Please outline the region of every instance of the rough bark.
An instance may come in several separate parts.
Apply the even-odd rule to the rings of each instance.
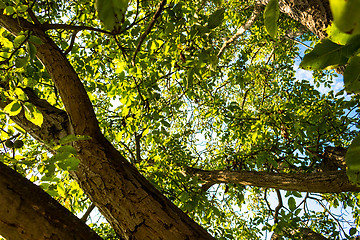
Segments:
[[[117,233],[128,239],[213,239],[209,234],[167,199],[153,186],[105,139],[100,130],[92,105],[78,76],[66,58],[61,51],[39,26],[34,25],[21,18],[14,19],[10,16],[0,15],[0,25],[15,35],[24,30],[29,30],[44,43],[37,47],[37,56],[44,65],[51,76],[60,94],[70,121],[70,130],[72,134],[90,136],[91,140],[75,142],[74,146],[78,151],[80,162],[79,168],[75,173],[77,181],[106,218],[112,225]]]
[[[294,235],[300,235],[300,239],[309,240],[328,240],[328,238],[326,238],[320,234],[315,232],[308,228],[300,228],[296,230],[287,230],[289,231],[284,230],[283,234],[279,234],[275,233],[271,236],[271,240],[278,240],[282,239],[282,236],[285,236],[294,238]]]
[[[321,39],[326,37],[326,33],[323,31],[330,23],[332,19],[332,16],[328,0],[279,0],[280,11],[295,20],[299,22],[309,30]],[[257,2],[261,4],[266,5],[270,0],[258,0]]]
[[[221,183],[230,183],[253,186],[286,190],[304,192],[330,193],[351,192],[356,192],[360,191],[360,187],[355,186],[349,181],[345,171],[334,171],[310,173],[281,173],[265,172],[241,171],[219,170],[209,171],[193,168],[187,168],[187,174],[198,177],[201,180],[207,182],[206,186],[208,187],[212,184]]]
[[[10,240],[56,240],[60,239],[79,240],[101,240],[101,238],[79,219],[46,193],[39,187],[35,185],[12,169],[0,162],[0,190],[1,194],[0,201],[0,233],[6,238]]]

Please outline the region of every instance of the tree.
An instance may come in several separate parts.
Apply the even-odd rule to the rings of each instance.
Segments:
[[[222,238],[257,239],[262,234],[259,225],[266,231],[273,232],[274,238],[281,235],[292,239],[304,236],[335,237],[350,235],[342,230],[341,219],[330,212],[328,205],[350,207],[355,218],[359,212],[358,186],[346,178],[344,160],[346,150],[356,135],[358,96],[354,95],[350,100],[332,91],[328,94],[320,94],[308,81],[295,79],[293,66],[298,53],[298,42],[317,40],[326,37],[322,30],[332,21],[328,1],[307,2],[294,0],[280,3],[280,20],[276,21],[276,7],[263,9],[276,1],[206,1],[99,1],[95,4],[84,1],[1,1],[1,93],[3,162],[39,184],[44,190],[74,213],[82,211],[93,202],[120,237],[126,239],[203,239]],[[324,206],[325,212],[314,212],[300,209],[295,197],[303,197],[304,207],[310,198]],[[314,84],[330,85],[335,73],[330,71],[313,71]],[[235,208],[243,208],[246,199],[258,203],[251,206],[254,215],[239,214]],[[24,224],[26,229],[14,224],[12,230],[30,236],[35,227]],[[274,210],[267,200],[270,190],[277,195],[279,203]],[[284,206],[282,192],[270,189],[285,189],[288,207]],[[9,229],[2,225],[0,234],[10,238]],[[316,192],[321,194],[302,194],[298,192]],[[357,232],[351,227],[350,236]],[[64,208],[61,213],[68,215]]]

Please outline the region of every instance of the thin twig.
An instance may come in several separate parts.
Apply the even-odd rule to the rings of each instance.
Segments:
[[[166,3],[166,0],[162,0],[158,7],[157,11],[155,13],[149,25],[143,34],[140,36],[139,41],[132,59],[132,65],[135,66],[135,62],[136,56],[140,49],[142,44],[146,37],[150,32],[155,23],[155,22],[160,15]]]
[[[102,33],[110,35],[114,35],[114,34],[108,31],[92,27],[86,26],[80,26],[64,24],[54,24],[45,23],[41,24],[41,29],[45,30],[56,29],[73,30],[79,31],[88,30]]]
[[[262,9],[260,5],[256,4],[258,5],[255,5],[254,10],[251,16],[245,24],[238,29],[238,30],[231,38],[224,42],[224,43],[217,55],[217,57],[220,57],[224,51],[226,47],[227,47],[232,43],[241,35],[252,26],[256,19],[260,14],[261,10]]]
[[[78,32],[76,29],[73,33],[73,35],[72,35],[69,47],[64,51],[64,55],[67,55],[72,49],[75,41],[76,35]]]

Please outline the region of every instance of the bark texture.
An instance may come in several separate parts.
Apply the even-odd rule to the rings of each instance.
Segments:
[[[46,193],[39,187],[35,185],[18,173],[7,166],[0,162],[0,190],[1,194],[0,201],[0,233],[6,238],[10,240],[58,240],[62,239],[77,240],[101,240],[101,238],[79,219]]]
[[[326,33],[323,31],[330,23],[332,19],[332,16],[328,0],[280,0],[279,3],[280,7],[280,11],[295,20],[299,22],[309,30],[321,39],[326,37]],[[257,2],[261,4],[266,5],[270,0],[258,0]]]
[[[20,31],[28,30],[41,39],[43,44],[37,46],[37,56],[44,65],[51,76],[59,92],[67,113],[69,122],[68,132],[72,134],[90,136],[91,140],[75,142],[73,146],[77,149],[80,162],[79,168],[74,174],[80,185],[114,228],[116,232],[127,239],[213,239],[209,234],[167,199],[153,186],[105,139],[100,130],[92,105],[78,76],[66,58],[61,51],[40,27],[20,18],[14,19],[10,16],[0,15],[0,25],[16,36]],[[39,140],[46,141],[47,137],[43,135],[41,130],[51,126],[44,125],[40,128],[34,128],[24,119],[19,119],[23,127]],[[47,119],[51,118],[47,110],[43,109]],[[51,137],[59,140],[60,136],[54,136],[55,131]],[[48,123],[54,125],[61,125],[61,122]]]
[[[282,234],[279,234],[275,233],[271,236],[271,240],[281,240],[283,235],[284,236],[291,238],[295,238],[298,239],[299,234],[300,235],[300,239],[303,240],[328,240],[328,238],[326,238],[320,234],[315,232],[308,228],[298,228],[300,229],[292,230],[284,230]],[[297,237],[297,238],[295,237],[296,235]]]
[[[360,187],[355,186],[349,181],[345,171],[334,171],[310,173],[282,173],[262,172],[219,170],[209,171],[193,168],[188,168],[186,172],[192,176],[196,176],[201,180],[207,182],[206,186],[218,183],[230,183],[253,186],[286,190],[305,192],[329,193],[352,192],[360,191]]]

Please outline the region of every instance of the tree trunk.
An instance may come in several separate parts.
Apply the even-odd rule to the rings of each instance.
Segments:
[[[117,233],[127,239],[213,239],[208,233],[166,198],[139,173],[108,141],[101,133],[92,105],[78,76],[66,58],[55,44],[44,32],[41,28],[21,18],[15,18],[0,14],[0,25],[13,34],[18,35],[20,31],[28,30],[42,40],[42,44],[37,46],[37,56],[44,65],[51,76],[59,92],[69,118],[70,125],[69,129],[72,134],[90,136],[91,140],[74,142],[74,146],[77,150],[80,163],[78,170],[73,174],[81,186],[112,226]],[[38,128],[32,129],[26,128],[36,138],[44,141],[39,134],[35,134],[35,129],[41,132]]]
[[[332,17],[329,2],[328,0],[279,0],[280,11],[295,20],[299,22],[309,30],[321,39],[327,36],[323,30],[331,23]],[[258,3],[265,5],[270,1],[268,0],[258,0]]]
[[[0,201],[0,233],[6,238],[10,240],[61,240],[65,239],[74,240],[101,240],[101,238],[79,219],[46,193],[39,187],[35,185],[18,173],[0,162],[0,190],[1,194]]]

